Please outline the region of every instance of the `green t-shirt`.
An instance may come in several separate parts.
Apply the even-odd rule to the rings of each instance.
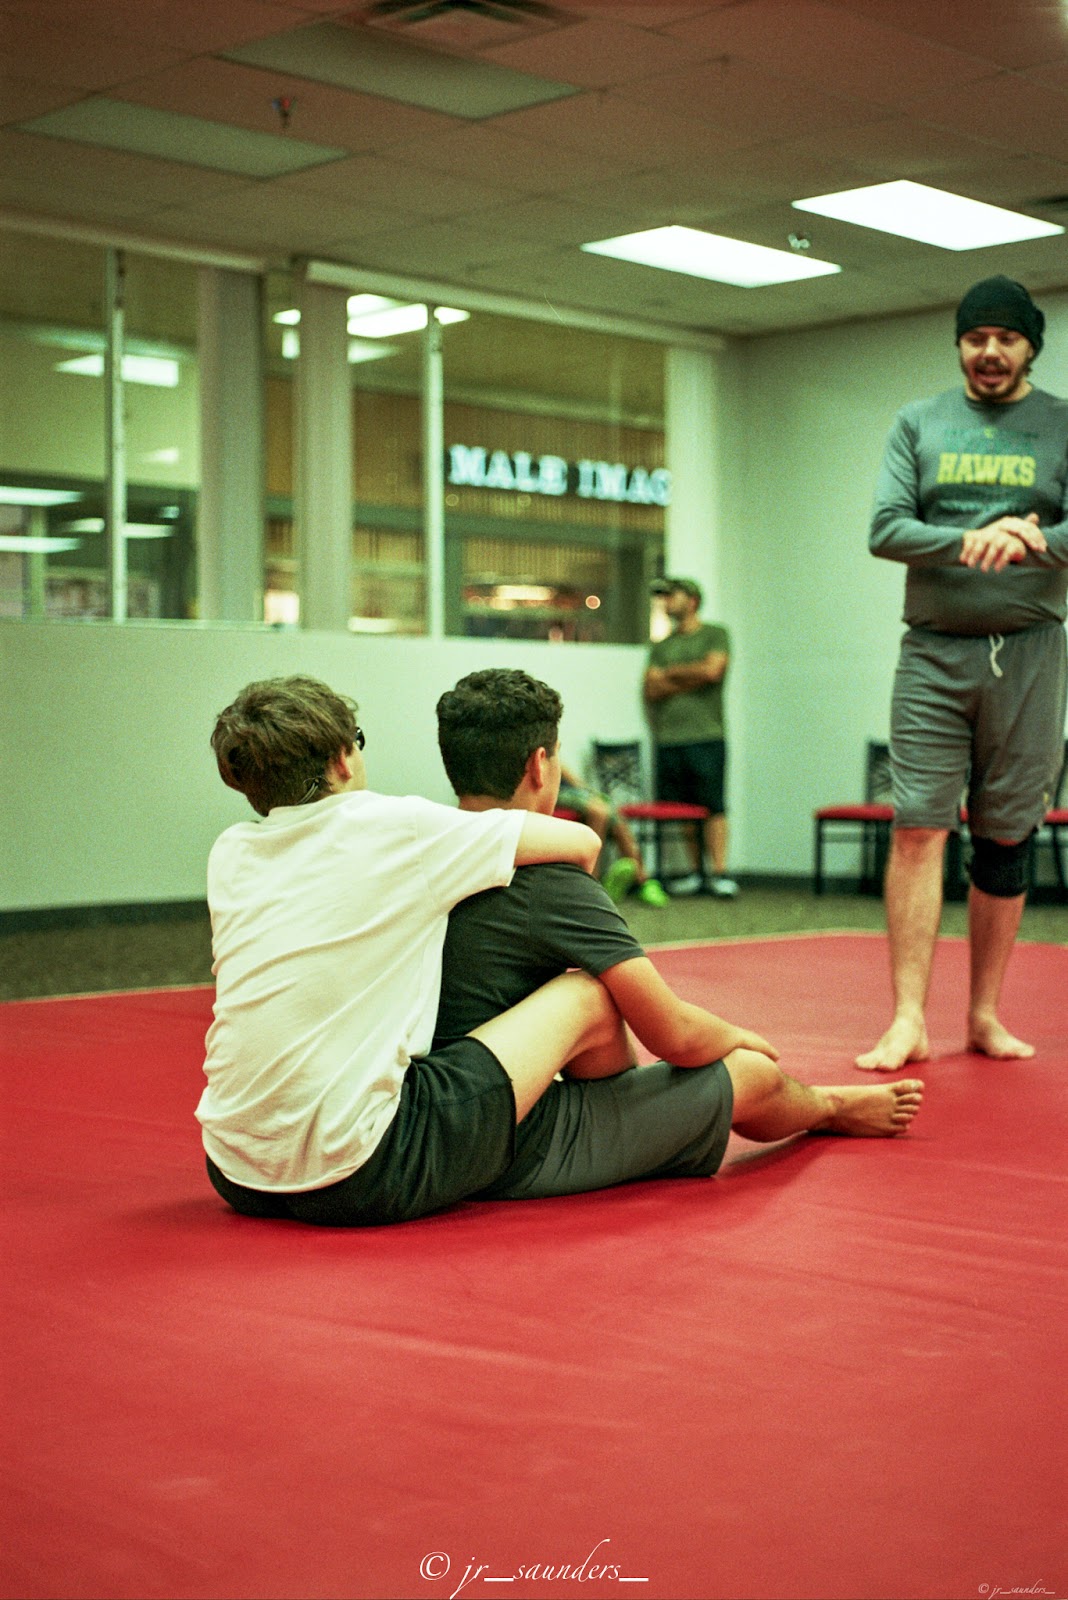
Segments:
[[[658,745],[678,745],[696,743],[725,737],[723,681],[716,682],[650,703],[648,709],[654,739]],[[729,656],[730,647],[728,631],[723,625],[703,623],[691,633],[675,632],[652,646],[648,664],[656,668],[695,664],[713,652],[724,652]]]

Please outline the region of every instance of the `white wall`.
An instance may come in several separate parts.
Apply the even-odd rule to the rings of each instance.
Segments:
[[[0,910],[202,898],[207,851],[222,827],[252,814],[243,798],[220,783],[208,742],[215,716],[249,680],[298,672],[318,676],[357,700],[367,739],[366,761],[371,786],[387,793],[420,793],[444,802],[453,799],[437,752],[434,708],[439,695],[465,673],[483,666],[518,666],[552,683],[565,699],[562,746],[569,764],[581,764],[592,737],[633,739],[645,733],[638,690],[644,655],[638,647],[581,648],[457,640],[432,643],[224,626],[0,622]]]
[[[729,356],[727,379],[734,401],[724,451],[727,505],[721,512],[723,618],[731,628],[734,657],[729,693],[735,867],[757,872],[806,871],[811,861],[811,813],[820,804],[861,797],[864,744],[868,738],[886,739],[892,678],[900,636],[905,568],[867,554],[867,531],[876,476],[889,423],[900,404],[959,383],[951,313],[940,312],[748,341]],[[1047,340],[1033,373],[1038,386],[1068,397],[1068,293],[1038,295],[1047,317]]]
[[[480,665],[519,665],[557,686],[565,699],[564,754],[574,765],[593,736],[631,738],[645,731],[637,692],[645,653],[638,647],[518,645],[462,640],[426,642],[223,626],[0,623],[0,909],[198,898],[210,841],[248,809],[217,779],[207,741],[214,715],[249,679],[299,671],[320,676],[361,702],[371,782],[383,791],[449,798],[435,744],[434,705],[441,690]],[[941,313],[737,343],[719,360],[722,399],[721,618],[732,628],[734,660],[727,696],[732,749],[733,865],[740,871],[807,873],[811,865],[811,812],[821,803],[860,795],[864,740],[886,735],[891,679],[899,640],[903,569],[867,555],[867,527],[874,481],[889,420],[900,403],[958,382],[949,314]],[[1068,294],[1041,296],[1049,321],[1048,342],[1035,372],[1041,386],[1068,396]]]

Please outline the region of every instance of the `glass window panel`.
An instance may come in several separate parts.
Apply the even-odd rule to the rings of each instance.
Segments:
[[[663,561],[664,511],[671,490],[664,464],[664,351],[659,345],[564,326],[480,313],[444,329],[446,524],[449,572],[460,574],[447,596],[447,628],[452,633],[589,642],[641,642],[648,633],[648,583]]]
[[[6,616],[104,617],[109,614],[105,512],[105,250],[97,247],[5,231],[0,234],[0,355],[6,375],[0,399],[0,478],[4,493],[0,603]],[[128,614],[132,617],[191,616],[195,600],[195,509],[199,475],[199,422],[196,374],[195,267],[127,253],[124,408],[127,442],[127,512]]]
[[[200,414],[197,348],[197,267],[192,264],[125,252],[125,343],[123,404],[126,430],[128,615],[188,619],[196,614],[196,507],[200,483]]]
[[[350,625],[354,631],[425,633],[425,586],[421,422],[422,336],[418,327],[380,337],[372,330],[350,337],[353,424],[353,587]],[[267,528],[266,537],[265,611],[268,622],[289,623],[299,619],[300,571],[292,525],[294,468],[294,374],[300,348],[297,287],[289,273],[275,273],[268,276],[265,299]],[[350,314],[358,312],[355,293],[350,299]]]

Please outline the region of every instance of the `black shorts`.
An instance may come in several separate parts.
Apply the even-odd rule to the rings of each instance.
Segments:
[[[691,744],[658,746],[656,750],[656,795],[658,800],[705,806],[713,817],[725,814],[725,788],[726,748],[724,739],[720,738]]]
[[[492,1052],[479,1040],[466,1036],[428,1056],[414,1059],[405,1073],[396,1116],[367,1162],[347,1177],[325,1187],[297,1192],[261,1191],[231,1182],[208,1157],[207,1171],[214,1188],[233,1209],[247,1216],[292,1220],[328,1226],[382,1225],[412,1220],[438,1210],[488,1187],[508,1169],[515,1155],[516,1109],[512,1082]]]

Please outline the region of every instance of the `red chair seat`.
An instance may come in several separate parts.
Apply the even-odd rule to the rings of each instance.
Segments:
[[[629,820],[640,820],[653,822],[704,821],[710,813],[705,807],[687,803],[663,801],[654,802],[634,802],[622,804],[618,809],[621,816]]]
[[[824,822],[832,821],[853,822],[893,822],[893,808],[887,803],[857,803],[828,806],[821,808],[814,813],[816,820]]]
[[[579,822],[583,820],[580,814],[571,808],[558,806],[554,809],[553,816],[559,819]]]

